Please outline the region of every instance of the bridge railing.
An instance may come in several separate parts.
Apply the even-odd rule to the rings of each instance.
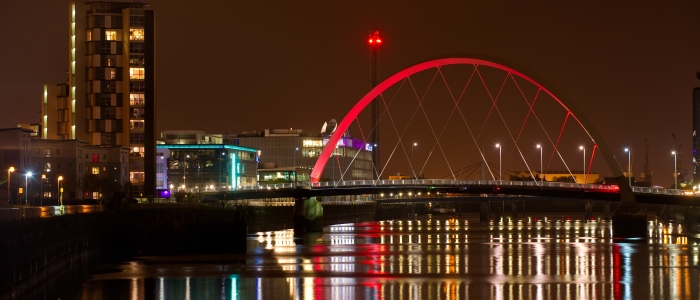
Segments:
[[[516,181],[498,180],[464,180],[442,179],[383,179],[381,180],[362,180],[340,181],[328,181],[315,183],[307,182],[282,183],[265,185],[249,186],[239,188],[239,190],[266,190],[283,189],[306,188],[331,188],[354,187],[393,186],[502,186],[539,187],[578,189],[600,191],[619,192],[618,185],[594,184],[588,184],[582,185],[577,183],[565,182]],[[691,192],[677,189],[671,189],[644,187],[632,187],[633,192],[638,193],[650,194],[700,196]]]

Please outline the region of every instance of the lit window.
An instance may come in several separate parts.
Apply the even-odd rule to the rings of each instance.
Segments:
[[[86,39],[87,41],[91,41],[92,40],[91,37],[91,31],[87,31],[86,34]]]
[[[145,73],[144,68],[130,68],[130,79],[144,79],[145,77]]]
[[[94,175],[99,175],[100,171],[99,167],[92,167],[91,169],[91,173]]]
[[[130,105],[133,106],[143,106],[144,104],[144,94],[138,93],[131,93],[130,96]]]
[[[144,29],[130,29],[130,40],[144,40]]]
[[[117,38],[117,34],[116,30],[106,30],[105,33],[105,39],[108,40],[116,40]]]

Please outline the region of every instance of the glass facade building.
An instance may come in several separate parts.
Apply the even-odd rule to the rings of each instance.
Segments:
[[[238,146],[219,144],[162,144],[157,146],[156,181],[156,186],[158,190],[194,192],[233,190],[243,187],[257,185],[257,172],[258,158],[256,149]]]

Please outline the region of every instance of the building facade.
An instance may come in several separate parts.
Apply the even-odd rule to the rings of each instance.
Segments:
[[[300,174],[296,180],[301,181],[308,180],[308,176],[303,176],[310,173],[328,140],[329,136],[306,134],[300,129],[265,129],[264,131],[246,132],[234,135],[224,136],[224,143],[238,145],[258,149],[260,162],[259,169],[261,173],[270,174],[271,178],[258,178],[259,182],[285,178],[291,181],[296,177],[294,174]],[[344,136],[339,141],[321,176],[321,181],[372,180],[372,158],[371,154],[372,148],[369,144],[349,136]],[[293,175],[289,176],[289,169],[293,170]]]
[[[162,191],[167,190],[171,193],[178,192],[185,192],[192,193],[210,191],[235,190],[242,187],[257,186],[257,167],[258,163],[257,150],[245,147],[221,144],[160,144],[156,146],[158,153],[156,179],[157,188]]]
[[[69,68],[67,84],[45,84],[42,100],[42,139],[82,140],[93,146],[110,147],[127,147],[129,151],[129,177],[132,195],[155,194],[155,184],[146,180],[145,172],[155,173],[155,137],[154,30],[155,18],[152,10],[146,9],[147,4],[140,2],[119,2],[77,1],[70,4],[69,15]]]

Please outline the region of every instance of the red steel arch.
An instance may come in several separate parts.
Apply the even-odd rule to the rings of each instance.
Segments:
[[[629,187],[619,166],[612,155],[607,146],[592,125],[585,119],[581,113],[575,115],[570,107],[573,105],[566,105],[563,100],[556,96],[548,89],[530,77],[506,65],[483,59],[464,57],[452,57],[448,58],[442,58],[426,61],[412,66],[398,72],[389,77],[374,88],[357,102],[339,124],[322,151],[310,175],[312,182],[318,182],[325,166],[336,145],[343,134],[357,117],[370,103],[391,86],[413,74],[433,68],[449,65],[473,65],[477,67],[484,66],[504,71],[528,81],[557,101],[561,106],[567,110],[570,114],[581,126],[601,152],[621,188]]]

